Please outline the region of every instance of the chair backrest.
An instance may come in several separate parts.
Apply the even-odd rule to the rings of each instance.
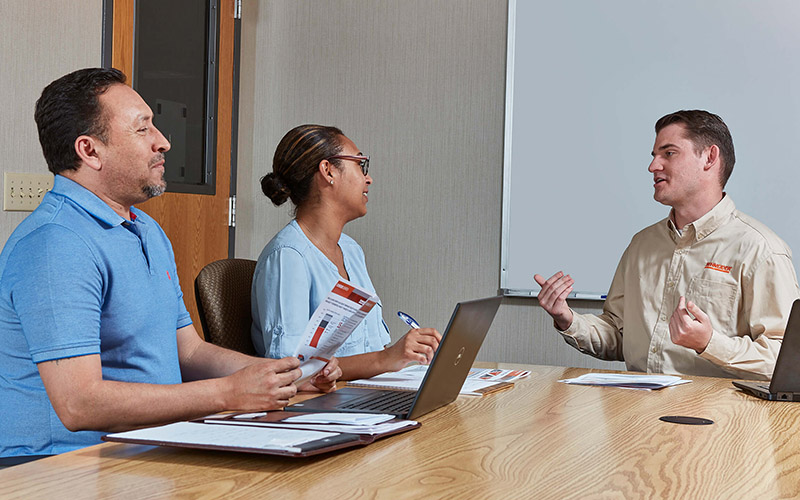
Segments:
[[[195,278],[195,292],[200,319],[207,341],[217,345],[251,355],[256,355],[251,338],[251,288],[256,261],[245,259],[223,259],[206,265]]]

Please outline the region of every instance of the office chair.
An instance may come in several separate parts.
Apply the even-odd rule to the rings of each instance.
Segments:
[[[223,259],[206,265],[198,274],[195,280],[195,292],[200,320],[206,339],[213,344],[251,355],[256,355],[251,338],[251,288],[256,261],[245,259]]]

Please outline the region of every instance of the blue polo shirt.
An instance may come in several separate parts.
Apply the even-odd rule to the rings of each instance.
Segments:
[[[51,405],[37,368],[37,362],[95,354],[100,355],[104,380],[172,384],[181,383],[176,330],[192,323],[184,305],[171,244],[159,225],[144,212],[131,208],[131,222],[121,217],[93,193],[67,178],[57,175],[51,192],[47,193],[39,207],[15,229],[0,254],[0,457],[57,454],[99,443],[102,432],[70,432],[61,423]]]

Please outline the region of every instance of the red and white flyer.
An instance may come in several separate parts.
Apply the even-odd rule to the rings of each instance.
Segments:
[[[295,384],[303,383],[321,370],[358,325],[377,303],[379,297],[341,278],[335,285],[324,301],[315,310],[306,326],[302,339],[294,355],[301,360],[302,377]]]

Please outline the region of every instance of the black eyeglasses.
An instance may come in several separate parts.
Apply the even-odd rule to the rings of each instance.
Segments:
[[[326,160],[339,159],[356,161],[359,165],[364,176],[368,175],[370,157],[366,155],[353,156],[349,155],[337,155],[326,158]]]

